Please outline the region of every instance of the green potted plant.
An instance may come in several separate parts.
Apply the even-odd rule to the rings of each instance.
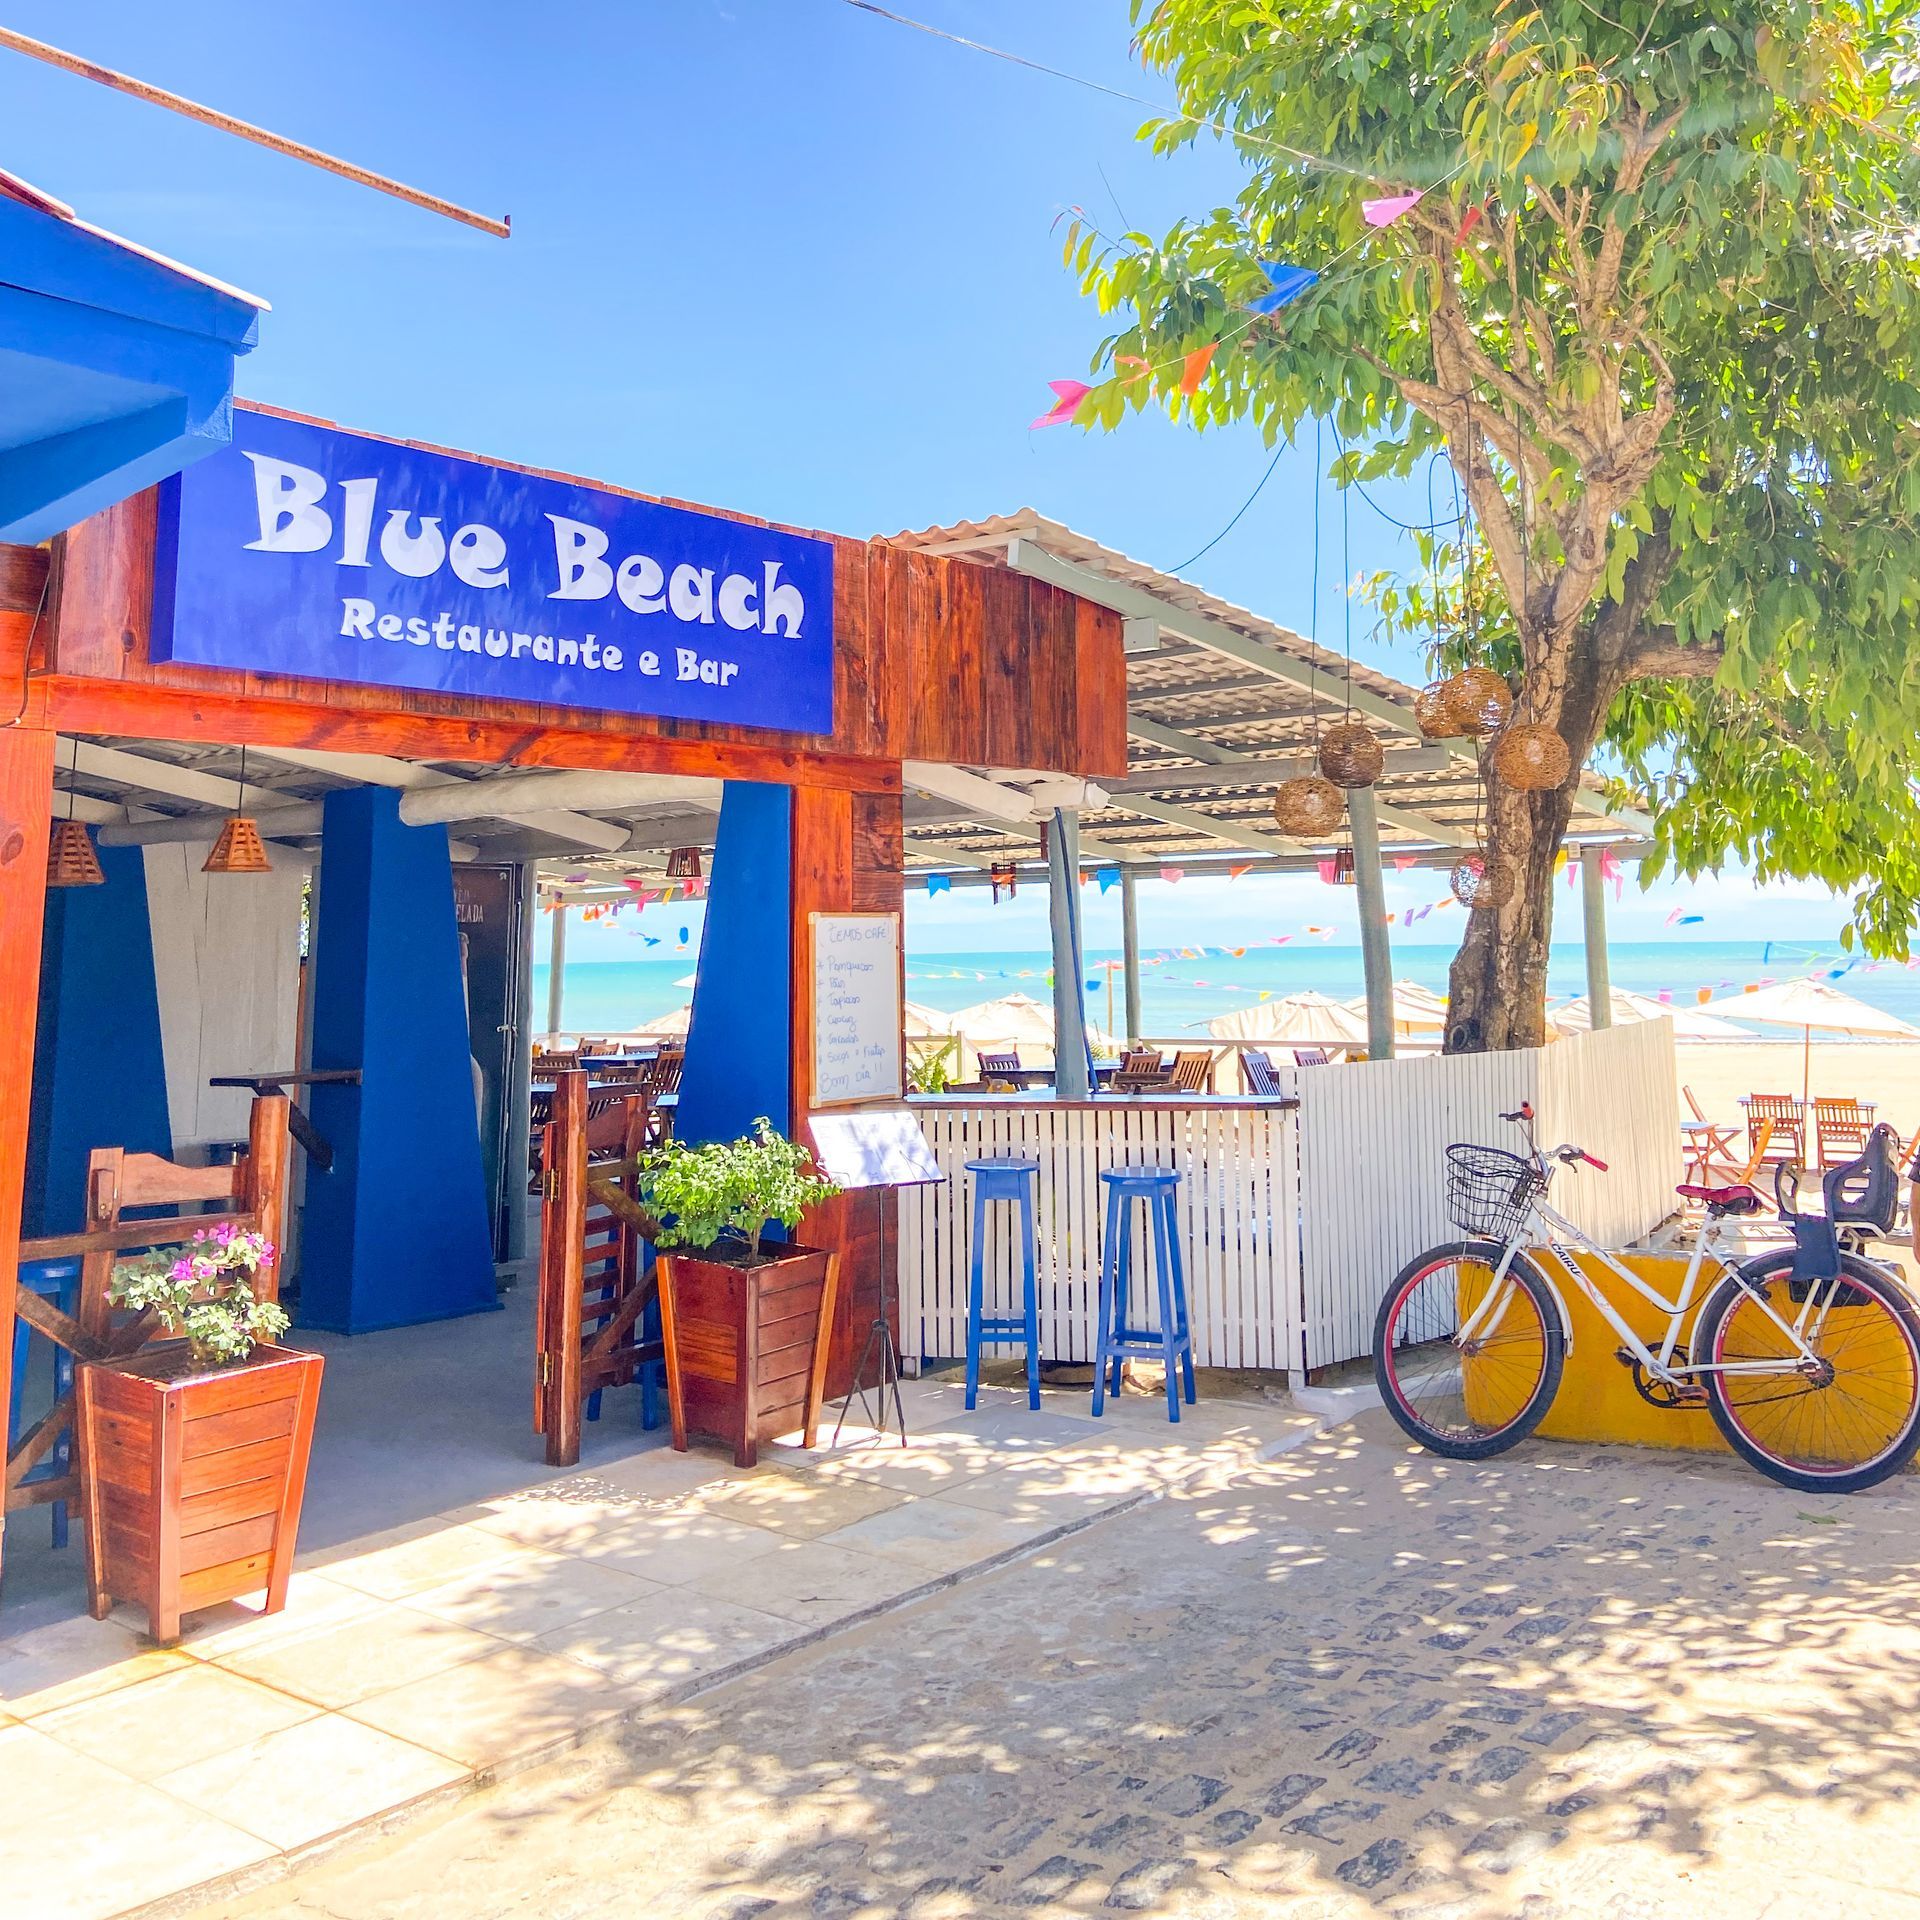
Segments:
[[[654,1219],[675,1446],[684,1450],[690,1428],[729,1441],[740,1466],[755,1465],[759,1443],[795,1429],[810,1430],[816,1415],[833,1312],[829,1254],[785,1240],[766,1240],[767,1227],[797,1228],[806,1212],[840,1192],[815,1169],[809,1152],[760,1118],[752,1133],[737,1140],[692,1146],[672,1141],[641,1158],[638,1169],[639,1200]]]
[[[155,1323],[169,1336],[119,1357],[81,1364],[76,1377],[76,1440],[85,1509],[91,1610],[100,1619],[119,1598],[144,1604],[155,1640],[177,1640],[180,1615],[264,1588],[268,1613],[285,1606],[323,1359],[277,1345],[288,1316],[262,1289],[276,1252],[263,1235],[222,1224],[117,1266],[109,1288],[109,1301],[136,1316],[129,1333]]]

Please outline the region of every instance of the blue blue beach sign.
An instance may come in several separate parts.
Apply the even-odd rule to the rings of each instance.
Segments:
[[[833,553],[827,541],[300,421],[239,409],[231,446],[187,469],[161,491],[153,658],[307,678],[811,733],[832,728]]]

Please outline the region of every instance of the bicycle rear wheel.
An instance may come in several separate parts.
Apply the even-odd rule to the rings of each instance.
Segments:
[[[1540,1422],[1558,1389],[1564,1362],[1565,1333],[1557,1300],[1533,1265],[1516,1253],[1497,1297],[1475,1321],[1470,1339],[1462,1343],[1459,1329],[1486,1297],[1503,1249],[1488,1242],[1459,1242],[1432,1248],[1404,1267],[1380,1305],[1374,1336],[1374,1371],[1387,1410],[1410,1437],[1438,1455],[1461,1460],[1485,1459],[1515,1445]]]
[[[1750,1465],[1782,1484],[1802,1491],[1849,1492],[1872,1486],[1904,1468],[1920,1446],[1920,1317],[1903,1289],[1869,1261],[1843,1255],[1841,1279],[1817,1284],[1804,1335],[1813,1363],[1797,1362],[1795,1345],[1772,1316],[1794,1325],[1802,1309],[1793,1296],[1791,1251],[1782,1251],[1748,1263],[1741,1271],[1747,1286],[1730,1276],[1721,1281],[1702,1309],[1694,1347],[1697,1362],[1712,1367],[1778,1362],[1779,1371],[1707,1374],[1710,1410],[1725,1439]]]

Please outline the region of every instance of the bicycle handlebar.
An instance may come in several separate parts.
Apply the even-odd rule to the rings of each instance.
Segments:
[[[1609,1171],[1608,1163],[1570,1143],[1563,1143],[1546,1156],[1565,1164],[1582,1161],[1600,1171]],[[1509,1122],[1525,1126],[1528,1133],[1529,1146],[1533,1146],[1532,1125],[1535,1115],[1530,1102],[1523,1102],[1519,1110],[1503,1113],[1500,1117]]]

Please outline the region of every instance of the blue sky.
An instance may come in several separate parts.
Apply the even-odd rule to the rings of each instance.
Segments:
[[[7,52],[0,52],[0,164],[74,203],[82,215],[247,288],[274,303],[240,381],[244,394],[343,422],[859,535],[1034,506],[1142,559],[1173,567],[1214,537],[1246,499],[1270,457],[1251,428],[1203,435],[1145,416],[1111,436],[1029,431],[1052,378],[1082,374],[1103,326],[1062,269],[1054,224],[1066,207],[1152,231],[1231,194],[1238,170],[1216,147],[1157,161],[1132,138],[1143,111],[904,30],[833,0],[571,0],[565,10],[491,0],[413,8],[366,0],[296,10],[223,0],[11,0],[9,25],[515,223],[511,241],[496,241]],[[1305,631],[1313,617],[1311,447],[1289,453],[1255,505],[1189,577]],[[1165,91],[1128,62],[1125,0],[912,0],[900,10],[1153,98]],[[1823,894],[1761,899],[1736,875],[1695,895],[1662,891],[1644,909],[1656,928],[1677,901],[1728,918],[1723,935],[1827,937],[1841,916]],[[1178,910],[1224,932],[1253,910],[1277,923],[1330,917],[1317,881],[1182,886]],[[973,897],[914,911],[920,944],[1037,944],[1038,904],[990,922]],[[1405,563],[1405,536],[1355,502],[1350,527],[1355,571]],[[1318,631],[1339,643],[1339,509],[1328,496]],[[636,941],[583,928],[578,956],[628,957]],[[1421,671],[1412,653],[1374,654],[1356,649],[1408,679]]]

